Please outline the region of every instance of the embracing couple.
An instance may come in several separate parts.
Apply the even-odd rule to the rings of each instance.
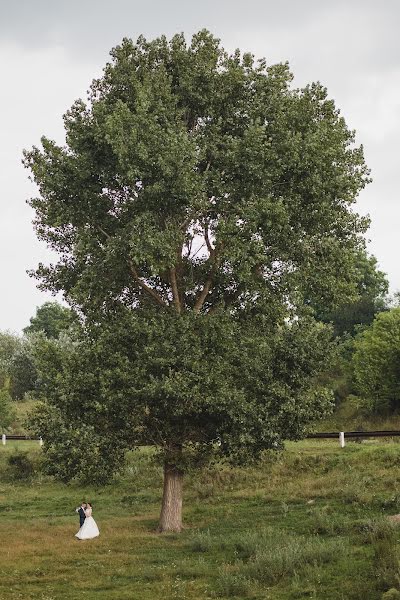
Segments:
[[[99,530],[95,521],[92,515],[92,504],[90,503],[83,502],[80,507],[77,508],[76,511],[79,515],[80,523],[80,528],[77,534],[75,534],[78,539],[91,539],[99,536]]]

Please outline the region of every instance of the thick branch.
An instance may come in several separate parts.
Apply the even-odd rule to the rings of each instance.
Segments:
[[[194,311],[196,314],[200,313],[206,298],[211,288],[214,278],[219,266],[220,260],[220,253],[222,250],[222,244],[219,248],[219,253],[217,250],[213,250],[213,254],[209,257],[213,260],[211,271],[197,300],[194,307]]]
[[[108,239],[112,238],[111,237],[101,226],[97,225],[96,224],[97,229]]]
[[[138,285],[151,297],[160,305],[163,307],[167,307],[167,305],[162,298],[154,289],[150,287],[140,278],[134,265],[131,260],[128,260],[128,264],[131,272]]]
[[[139,276],[136,268],[132,261],[128,258],[128,263],[130,271],[139,286],[160,305],[167,308],[167,305],[159,294],[153,289],[144,282]],[[111,239],[111,236],[103,229],[98,225],[96,225],[97,229],[107,238],[105,239]]]
[[[204,236],[208,251],[211,257],[214,254],[215,250],[212,246],[209,237],[209,231],[208,224],[206,224],[204,228]]]
[[[177,279],[176,272],[176,268],[174,267],[170,269],[170,278],[173,297],[174,304],[176,309],[177,313],[180,314],[182,308],[180,299],[179,294]]]

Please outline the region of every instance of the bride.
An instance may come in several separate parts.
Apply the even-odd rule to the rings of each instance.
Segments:
[[[87,506],[85,510],[85,520],[83,524],[77,534],[75,534],[77,538],[82,540],[85,539],[91,539],[99,536],[99,530],[95,521],[92,515],[92,504],[87,502]]]

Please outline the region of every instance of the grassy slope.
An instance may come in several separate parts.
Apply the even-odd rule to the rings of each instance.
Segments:
[[[345,400],[343,400],[331,416],[323,421],[315,423],[314,429],[317,431],[328,431],[377,430],[400,430],[400,414],[381,416],[370,413],[367,402],[356,396],[349,395]]]
[[[399,537],[397,529],[389,526],[383,516],[400,512],[398,444],[387,441],[348,444],[342,451],[334,441],[292,443],[278,460],[267,458],[259,468],[210,471],[186,480],[185,511],[186,528],[182,535],[155,535],[161,489],[161,473],[153,464],[148,450],[133,454],[127,474],[112,486],[97,490],[76,485],[67,486],[42,479],[29,484],[0,483],[0,596],[1,600],[20,599],[58,600],[62,599],[119,600],[245,598],[280,600],[308,598],[339,600],[380,599],[383,591],[396,584],[398,565],[396,545]],[[74,510],[82,498],[91,499],[102,536],[95,540],[80,542],[73,537],[79,523]],[[0,472],[12,447],[0,448]],[[31,444],[30,453],[39,452],[37,445]]]
[[[30,399],[26,401],[16,401],[12,402],[12,408],[15,415],[15,419],[7,431],[10,433],[20,435],[24,435],[28,433],[26,427],[25,423],[29,414],[37,403],[34,400]]]

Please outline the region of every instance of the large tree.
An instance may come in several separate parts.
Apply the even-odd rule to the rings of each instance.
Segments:
[[[101,78],[93,82],[87,103],[79,99],[65,115],[66,143],[63,147],[44,137],[41,146],[25,153],[25,161],[41,194],[31,201],[38,236],[60,254],[58,264],[39,267],[36,274],[44,288],[62,292],[84,318],[90,338],[86,368],[90,411],[98,409],[104,418],[91,420],[90,427],[95,436],[96,424],[115,430],[130,422],[132,446],[144,435],[163,449],[165,480],[161,529],[179,529],[183,454],[219,448],[225,455],[257,457],[262,449],[279,445],[284,437],[300,437],[308,420],[319,413],[325,403],[310,391],[315,373],[323,361],[326,331],[302,316],[305,297],[332,305],[355,293],[353,263],[367,225],[351,208],[368,179],[362,148],[354,146],[354,137],[320,83],[297,90],[290,87],[292,77],[287,64],[270,65],[238,50],[229,56],[211,34],[203,30],[187,45],[183,35],[135,43],[126,39],[114,50]],[[59,419],[84,388],[84,377],[75,377],[52,402]],[[74,351],[59,363],[65,383],[74,364]],[[95,375],[95,355],[108,367]]]

